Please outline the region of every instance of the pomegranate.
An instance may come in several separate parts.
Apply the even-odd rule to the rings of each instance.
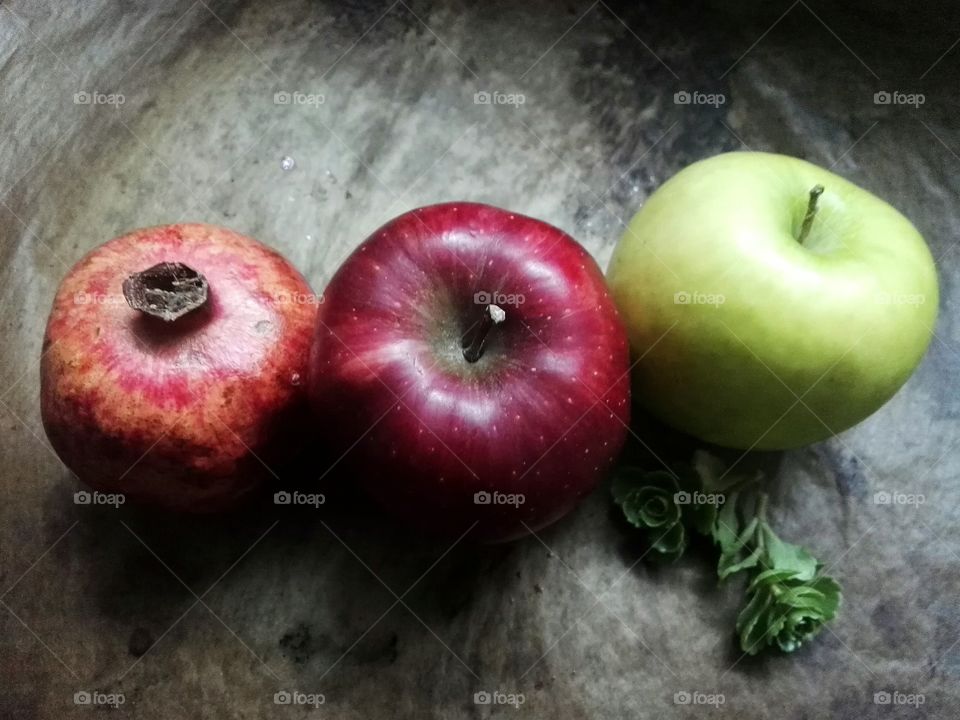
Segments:
[[[59,286],[47,324],[41,366],[41,413],[45,431],[61,459],[80,479],[98,491],[123,494],[128,500],[180,511],[209,512],[232,507],[264,481],[289,452],[304,423],[304,381],[318,303],[305,280],[282,255],[258,242],[226,229],[204,224],[179,224],[137,230],[98,246],[75,265]]]

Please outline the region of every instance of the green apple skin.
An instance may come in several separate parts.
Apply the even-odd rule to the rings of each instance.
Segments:
[[[881,199],[821,167],[793,157],[757,152],[734,152],[716,156],[686,167],[655,192],[630,223],[612,256],[607,278],[628,330],[633,354],[633,398],[670,426],[717,445],[743,449],[787,449],[822,440],[850,427],[880,408],[912,374],[930,342],[938,310],[938,282],[933,260],[924,239],[905,217]],[[798,240],[813,186],[824,186],[811,227],[802,244]]]

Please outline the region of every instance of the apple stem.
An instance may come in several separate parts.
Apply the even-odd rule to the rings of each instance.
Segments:
[[[142,271],[132,274],[123,281],[122,290],[128,305],[134,309],[168,322],[173,321],[204,305],[208,298],[208,282],[204,275],[184,264],[175,262],[161,262]]]
[[[798,242],[802,244],[808,235],[817,212],[817,203],[820,196],[824,191],[824,187],[818,183],[810,190],[808,204],[799,235]]]
[[[505,320],[505,313],[501,307],[491,304],[485,307],[479,326],[472,336],[472,338],[469,342],[465,342],[463,349],[463,356],[469,363],[477,362],[482,355],[485,341],[491,329]]]

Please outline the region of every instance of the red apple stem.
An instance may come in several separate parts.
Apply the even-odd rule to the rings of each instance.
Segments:
[[[208,281],[202,274],[186,265],[178,262],[162,262],[144,270],[133,274],[124,280],[122,287],[124,297],[131,308],[166,321],[171,322],[204,305],[208,298]]]
[[[810,190],[808,204],[799,235],[798,242],[802,244],[808,235],[817,212],[817,205],[819,197],[824,191],[824,187],[818,183]]]
[[[479,326],[472,336],[472,339],[463,347],[463,356],[467,361],[472,363],[478,361],[482,355],[485,342],[491,329],[505,320],[505,313],[502,308],[493,304],[485,306]]]

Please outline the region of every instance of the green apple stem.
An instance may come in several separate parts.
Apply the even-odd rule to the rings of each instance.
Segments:
[[[807,209],[802,224],[798,239],[798,243],[802,244],[808,235],[817,212],[817,205],[818,199],[824,191],[824,187],[818,183],[809,191],[809,199]]]
[[[485,306],[479,326],[472,336],[472,339],[463,347],[463,356],[469,363],[477,362],[482,355],[485,342],[491,329],[505,320],[505,312],[497,305],[492,304]]]

